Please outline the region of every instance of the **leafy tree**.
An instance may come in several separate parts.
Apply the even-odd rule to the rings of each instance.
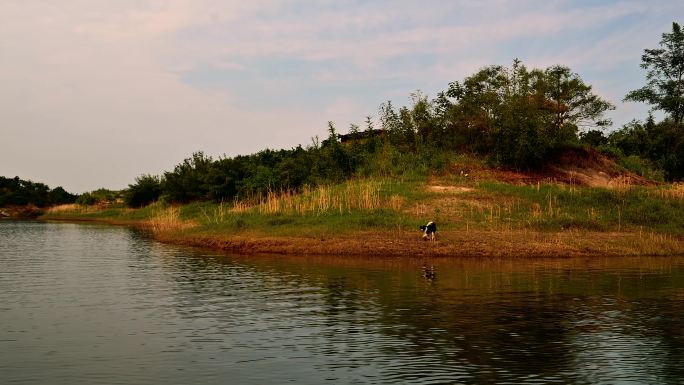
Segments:
[[[110,203],[115,203],[119,199],[123,197],[120,191],[115,191],[104,188],[100,188],[92,191],[91,194],[96,200],[97,202]]]
[[[532,86],[534,91],[533,95],[540,108],[546,110],[553,115],[553,128],[559,131],[565,129],[569,131],[584,127],[604,127],[609,126],[613,123],[608,119],[603,118],[603,113],[616,107],[591,92],[592,87],[584,83],[578,74],[574,73],[567,67],[557,65],[548,68],[542,72],[538,70],[532,72],[533,81]]]
[[[163,189],[165,193],[171,201],[185,203],[197,200],[209,199],[209,187],[206,183],[206,176],[208,175],[210,166],[213,163],[211,157],[205,156],[203,152],[194,152],[191,157],[186,159],[180,164],[176,165],[173,172],[165,172],[163,180]]]
[[[339,181],[351,176],[354,166],[352,159],[348,153],[346,148],[339,142],[337,134],[333,122],[328,122],[328,127],[329,137],[324,141],[320,151],[316,166],[316,172],[321,180]]]
[[[424,143],[429,142],[434,142],[439,139],[440,127],[439,117],[435,109],[435,103],[428,100],[428,96],[419,91],[417,91],[411,94],[412,104],[410,112],[411,121],[415,131]]]
[[[580,143],[586,144],[595,148],[608,144],[608,139],[602,131],[596,130],[591,130],[580,133]]]
[[[516,167],[533,167],[546,157],[554,148],[576,139],[580,127],[603,127],[611,123],[603,118],[603,114],[614,106],[591,92],[592,88],[567,67],[555,66],[542,70],[537,69],[530,71],[516,59],[512,67],[494,66],[486,67],[461,82],[452,82],[448,90],[437,99],[438,110],[445,111],[445,128],[452,136],[466,139],[452,141],[468,149],[490,155],[500,163]],[[456,99],[449,107],[448,98]]]
[[[0,207],[14,205],[19,206],[31,204],[40,207],[44,207],[57,204],[68,203],[74,203],[76,196],[65,191],[61,186],[51,190],[46,184],[33,182],[29,180],[22,180],[17,176],[13,178],[0,177]]]
[[[300,146],[299,146],[290,152],[281,160],[276,168],[276,176],[280,189],[288,190],[297,189],[307,183],[311,175],[311,162],[309,159],[309,154]]]
[[[83,206],[92,205],[98,203],[98,199],[92,194],[88,192],[86,192],[82,194],[76,199],[76,203]]]
[[[628,156],[632,155],[647,156],[650,151],[650,142],[649,133],[641,122],[636,120],[634,120],[624,125],[621,129],[610,134],[608,138],[609,142],[614,146],[619,149],[622,155]]]
[[[629,92],[623,100],[643,102],[653,105],[653,110],[661,110],[669,115],[677,127],[681,127],[684,116],[684,32],[678,23],[672,22],[672,33],[663,33],[659,48],[653,49],[645,49],[641,59],[641,67],[647,70],[646,85],[639,89]]]
[[[157,200],[161,196],[162,192],[161,180],[160,177],[151,175],[141,175],[135,179],[135,183],[129,185],[124,195],[124,202],[130,207],[141,207]]]
[[[79,196],[78,197],[75,202],[81,205],[91,205],[100,203],[107,204],[111,204],[116,203],[121,200],[123,196],[121,191],[117,191],[111,190],[104,188],[99,188],[99,189],[84,193]]]
[[[50,203],[54,205],[74,203],[77,199],[77,195],[69,193],[63,188],[59,186],[49,191],[48,196]]]
[[[381,140],[380,136],[383,135],[382,130],[376,130],[374,123],[371,115],[367,115],[365,121],[366,128],[365,133],[367,137],[367,140],[363,142],[363,150],[367,153],[374,153],[381,144]]]
[[[405,138],[404,135],[402,122],[391,101],[381,104],[379,111],[379,117],[382,129],[390,142],[396,145],[403,143]]]
[[[235,158],[222,158],[212,163],[209,168],[206,180],[209,187],[209,198],[218,202],[232,200],[238,195],[238,183],[245,177],[246,171],[246,161],[242,160],[246,157],[239,157]]]
[[[602,151],[613,155],[621,163],[629,162],[634,163],[637,157],[641,163],[649,162],[649,166],[660,171],[666,180],[681,180],[684,176],[684,131],[680,129],[669,119],[656,123],[651,115],[645,123],[635,120],[625,125],[620,129],[608,135],[608,143],[601,147]]]

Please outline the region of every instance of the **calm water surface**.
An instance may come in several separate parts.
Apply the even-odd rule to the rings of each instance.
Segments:
[[[161,245],[125,228],[31,222],[0,222],[0,384],[59,384],[310,384],[397,383],[426,384],[481,383],[684,384],[684,259],[654,258],[531,261],[527,260],[454,261],[434,260],[438,277],[432,282],[421,277],[422,261],[407,259],[237,257]]]

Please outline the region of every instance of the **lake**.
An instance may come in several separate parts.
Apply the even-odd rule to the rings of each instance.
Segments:
[[[518,257],[490,260],[422,260],[406,258],[239,256],[163,245],[129,228],[79,224],[0,221],[0,384],[381,384],[406,383],[417,384],[483,383],[684,384],[684,258],[613,258],[532,260]],[[435,265],[436,279],[430,280],[422,276],[422,264]]]

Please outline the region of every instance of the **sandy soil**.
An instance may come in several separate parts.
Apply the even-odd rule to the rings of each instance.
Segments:
[[[565,232],[549,233],[522,231],[499,232],[489,231],[459,231],[438,235],[438,240],[434,242],[420,240],[420,233],[396,232],[373,233],[369,232],[355,234],[351,236],[337,236],[329,238],[273,237],[258,234],[235,236],[224,234],[158,233],[153,236],[162,242],[221,250],[241,254],[333,255],[403,257],[533,257],[626,256],[649,255],[684,255],[684,240],[656,235],[635,233]]]

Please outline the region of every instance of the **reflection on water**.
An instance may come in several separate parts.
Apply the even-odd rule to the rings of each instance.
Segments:
[[[683,383],[684,343],[684,258],[641,258],[578,260],[434,260],[438,277],[432,282],[421,277],[422,260],[333,258],[235,257],[157,244],[127,229],[89,225],[0,222],[0,377],[3,383],[52,383],[220,384],[229,383],[277,384],[366,383]]]

